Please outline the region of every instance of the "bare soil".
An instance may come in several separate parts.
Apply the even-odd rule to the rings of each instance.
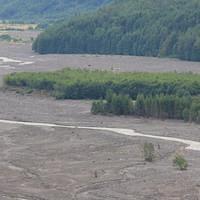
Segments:
[[[123,136],[112,132],[61,128],[34,127],[21,125],[11,125],[0,123],[0,200],[7,200],[133,200],[200,200],[200,152],[185,150],[185,145],[180,143],[136,137]],[[43,122],[71,125],[128,128],[146,134],[174,137],[200,141],[200,125],[185,123],[180,121],[158,120],[129,117],[101,116],[95,116],[90,114],[91,101],[77,101],[71,100],[59,101],[41,94],[24,95],[2,89],[0,89],[0,119],[5,119],[22,121]],[[24,61],[22,62],[34,61],[34,64],[21,66],[16,63],[8,63],[12,68],[0,68],[0,77],[7,73],[19,71],[46,71],[60,69],[67,66],[106,69],[110,67],[114,70],[127,71],[187,71],[200,72],[200,63],[181,61],[170,59],[147,58],[123,56],[61,55],[38,55],[32,52],[28,43],[23,45],[0,43],[0,57],[5,57]],[[143,147],[145,142],[152,142],[156,149],[156,157],[153,163],[144,162]],[[188,171],[179,171],[172,164],[172,160],[176,153],[184,154],[189,163]]]

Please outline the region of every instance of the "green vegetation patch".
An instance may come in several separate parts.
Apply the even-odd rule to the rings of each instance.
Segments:
[[[23,87],[40,90],[46,90],[59,99],[104,99],[108,90],[112,90],[114,93],[119,94],[129,95],[132,99],[136,99],[138,94],[153,95],[160,94],[199,95],[200,93],[200,74],[184,73],[160,73],[128,72],[116,73],[108,71],[96,71],[76,69],[70,69],[68,68],[63,70],[55,72],[48,72],[32,73],[28,72],[20,73],[14,73],[6,76],[4,80],[7,85],[12,86]]]
[[[8,34],[3,34],[1,35],[0,36],[0,41],[13,42],[23,42],[23,40],[22,39],[14,38]]]
[[[180,155],[176,155],[173,161],[173,164],[177,167],[178,167],[179,170],[187,170],[188,166],[188,162],[187,161],[184,157],[185,156]]]
[[[151,143],[145,143],[143,148],[145,161],[152,162],[154,160],[155,156],[155,148],[153,144]]]
[[[91,112],[94,114],[104,114],[127,115],[133,115],[145,117],[151,117],[161,119],[179,119],[192,122],[200,123],[200,97],[198,96],[193,97],[189,95],[180,96],[176,95],[163,95],[163,94],[152,96],[144,96],[143,94],[139,94],[134,102],[129,96],[125,95],[118,95],[109,91],[107,95],[105,100],[94,101],[92,105]]]

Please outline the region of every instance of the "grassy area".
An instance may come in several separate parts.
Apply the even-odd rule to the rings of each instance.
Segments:
[[[110,90],[117,94],[125,94],[129,96],[135,100],[138,94],[152,95],[161,94],[174,94],[183,95],[187,94],[192,95],[200,95],[200,74],[184,73],[155,73],[131,72],[133,73],[128,72],[116,73],[108,71],[95,71],[76,69],[72,69],[68,68],[63,70],[54,72],[48,72],[32,73],[28,72],[11,74],[6,76],[4,80],[6,85],[18,87],[23,87],[33,89],[42,90],[46,90],[57,98],[62,99],[96,99],[105,98],[107,91]]]

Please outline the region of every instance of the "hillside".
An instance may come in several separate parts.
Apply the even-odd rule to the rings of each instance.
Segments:
[[[109,0],[83,0],[85,1],[79,0],[14,0],[10,1],[6,0],[0,0],[0,20],[4,20],[25,21],[31,21],[38,22],[49,20],[55,20],[63,18],[63,17],[78,14],[81,12],[87,11],[98,7],[102,5],[107,2],[111,1]]]
[[[83,53],[106,54],[125,54],[143,56],[159,56],[176,57],[182,59],[189,60],[200,61],[200,0],[194,0],[189,1],[185,0],[169,0],[165,1],[161,0],[116,0],[116,1],[94,13],[75,17],[69,22],[59,24],[50,28],[39,36],[33,45],[33,50],[42,54],[49,53]]]

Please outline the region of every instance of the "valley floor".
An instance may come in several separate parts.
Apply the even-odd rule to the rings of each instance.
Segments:
[[[186,145],[179,143],[147,138],[124,136],[115,133],[104,131],[47,127],[40,127],[0,123],[0,199],[5,200],[80,200],[188,200],[196,200],[200,198],[200,166],[199,151],[185,150]],[[133,129],[140,133],[154,135],[180,138],[189,140],[200,141],[200,126],[178,121],[164,121],[131,117],[95,116],[90,114],[91,101],[77,101],[71,100],[61,101],[39,94],[24,95],[2,89],[0,89],[0,119],[22,121],[54,123],[66,125],[81,126],[115,127]],[[80,67],[109,69],[124,71],[191,71],[200,73],[200,63],[182,61],[166,59],[133,57],[76,55],[38,55],[31,52],[29,44],[14,44],[0,43],[0,56],[16,60],[8,63],[0,62],[0,77],[8,73],[19,71],[46,71],[59,69],[65,67]],[[152,163],[145,163],[142,151],[144,142],[152,142],[156,148],[156,160]],[[178,171],[172,164],[172,159],[176,153],[184,154],[190,164],[187,171]]]

